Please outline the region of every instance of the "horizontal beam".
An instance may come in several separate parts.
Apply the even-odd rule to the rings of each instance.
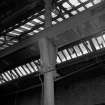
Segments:
[[[31,45],[36,45],[37,47],[36,46],[36,51],[38,51],[38,47],[37,43],[39,38],[42,37],[47,37],[52,40],[53,40],[57,47],[59,48],[64,46],[65,45],[81,39],[97,33],[103,30],[105,26],[105,12],[104,14],[105,8],[105,2],[103,2],[99,4],[81,13],[80,13],[77,15],[68,19],[63,21],[64,22],[59,23],[56,25],[46,29],[43,31],[42,31],[34,36],[30,37],[31,38],[25,39],[25,40],[10,47],[0,52],[0,58],[4,57],[21,49],[27,47]]]

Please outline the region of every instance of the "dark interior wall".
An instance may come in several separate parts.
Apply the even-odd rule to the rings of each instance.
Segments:
[[[65,86],[57,87],[56,98],[56,105],[92,105],[96,104],[105,103],[105,76],[102,76],[92,79],[80,81],[73,84],[67,83],[70,85],[68,86],[69,85]]]
[[[54,85],[56,85],[55,90],[55,105],[92,105],[96,104],[105,103],[105,76],[104,74],[98,75],[96,77],[96,73],[82,73],[81,75],[77,76],[71,77],[61,80]],[[4,100],[5,100],[3,105],[40,105],[40,89],[36,88],[26,92],[18,94],[19,95],[14,95],[5,97]],[[90,75],[91,74],[93,75]]]

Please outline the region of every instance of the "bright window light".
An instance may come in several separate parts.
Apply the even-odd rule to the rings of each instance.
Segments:
[[[26,24],[33,27],[34,26],[36,25],[30,22],[27,22]]]
[[[3,74],[2,73],[3,78],[7,81],[9,81],[7,77]]]
[[[0,36],[0,40],[5,40],[4,36]]]
[[[58,54],[62,61],[62,62],[66,61],[66,59],[62,53],[63,52],[59,51]]]
[[[39,33],[39,31],[37,30],[35,30],[32,32]]]
[[[54,18],[57,16],[56,14],[52,12],[51,14],[53,19]]]
[[[1,41],[0,40],[0,44],[3,44],[5,42]]]
[[[76,6],[80,5],[80,2],[77,0],[69,0],[69,1],[72,5]]]
[[[89,52],[93,52],[93,50],[89,41],[85,41],[84,43],[87,48],[88,53]]]
[[[105,41],[105,35],[104,33],[103,38]]]
[[[87,54],[88,52],[86,48],[83,43],[80,43],[79,45],[83,53],[83,54]]]
[[[72,9],[72,7],[66,2],[65,2],[61,5],[68,10]]]
[[[97,4],[101,2],[103,0],[93,0],[94,4]]]
[[[62,62],[61,61],[59,57],[57,55],[57,60],[56,61],[58,64]]]
[[[33,65],[34,70],[35,71],[33,72],[38,71],[38,69],[34,62],[31,62],[32,67]]]
[[[12,79],[16,79],[16,77],[14,76],[15,75],[10,72],[12,71],[8,71],[8,73],[11,77]]]
[[[44,15],[40,15],[39,17],[44,20],[45,18],[45,16]]]
[[[15,68],[16,71],[19,75],[21,78],[23,76],[21,72],[20,72],[18,68]]]
[[[85,5],[88,9],[89,8],[93,6],[93,4],[91,2]]]
[[[12,80],[8,73],[6,71],[5,74],[9,80]]]
[[[56,21],[52,21],[53,26],[54,25],[58,23]]]
[[[76,58],[77,57],[75,53],[73,48],[69,48],[68,50],[71,55],[72,58]]]
[[[8,32],[8,34],[13,35],[21,35],[18,33],[16,33],[12,31],[10,32]]]
[[[82,52],[81,51],[77,45],[75,45],[74,48],[76,52],[77,56],[82,56]]]
[[[81,12],[85,10],[86,9],[82,6],[83,7],[78,8],[78,12],[79,10]]]
[[[18,77],[18,75],[17,74],[13,69],[12,72],[15,76],[17,79]]]
[[[96,49],[97,50],[101,49],[100,48],[95,38],[92,38],[92,41]]]
[[[2,84],[2,81],[0,79],[0,84]]]
[[[70,60],[71,58],[67,50],[65,50],[67,49],[63,50],[64,55],[66,56],[67,60]]]
[[[71,11],[71,14],[76,15],[78,13],[75,9],[74,11]]]
[[[21,66],[23,67],[25,71],[29,74],[32,72],[29,71],[29,67],[28,69],[26,65]]]
[[[28,68],[29,68],[32,73],[34,72],[34,71],[30,64],[28,63],[26,64]]]
[[[105,47],[105,42],[102,36],[98,36],[100,37],[97,37],[97,40],[101,48]]]
[[[61,18],[56,19],[60,22],[64,20]]]
[[[19,29],[14,29],[14,30],[19,32],[23,32],[23,30]]]
[[[79,0],[83,3],[88,1],[90,0]]]
[[[24,76],[25,74],[26,76],[26,73],[22,67],[20,65],[18,68]]]
[[[64,16],[66,20],[67,19],[69,18],[69,14],[65,14]]]
[[[28,27],[24,25],[19,27],[23,28],[27,30],[31,30],[32,29]]]
[[[30,32],[30,33],[27,34],[29,35],[34,35],[35,33],[34,32]]]
[[[43,30],[44,30],[44,27],[41,27],[38,29]]]
[[[43,24],[43,22],[41,20],[37,19],[33,19],[34,22],[41,24]]]

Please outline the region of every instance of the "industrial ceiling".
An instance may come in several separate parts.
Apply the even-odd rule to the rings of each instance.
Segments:
[[[0,26],[1,24],[0,33],[0,73],[1,71],[0,78],[0,85],[1,87],[13,82],[15,82],[24,77],[25,78],[32,78],[39,75],[40,63],[40,58],[37,44],[35,43],[31,43],[30,39],[38,38],[38,34],[40,37],[40,32],[42,36],[44,32],[49,34],[49,30],[51,31],[55,30],[56,27],[61,26],[65,23],[66,25],[71,19],[73,22],[71,21],[71,24],[80,24],[79,22],[75,23],[78,17],[82,20],[81,15],[84,14],[82,17],[87,16],[88,16],[89,9],[96,7],[96,9],[99,4],[103,5],[105,1],[101,0],[54,0],[52,4],[53,6],[51,16],[52,14],[52,27],[49,29],[46,29],[44,25],[45,25],[45,17],[44,12],[45,14],[44,4],[43,0],[28,0],[24,1],[14,0],[13,1],[7,0],[2,0],[4,1],[0,1],[1,3],[0,8],[0,21],[1,19]],[[61,46],[61,44],[62,43],[66,43],[64,40],[60,43],[57,43],[59,50],[57,56],[57,65],[56,65],[58,70],[64,68],[64,65],[67,65],[68,63],[72,64],[81,63],[81,62],[90,60],[89,55],[92,60],[94,57],[94,53],[96,54],[95,58],[101,59],[99,63],[104,61],[100,58],[99,52],[100,53],[101,51],[101,56],[104,50],[105,44],[105,34],[103,29],[102,31],[98,32],[98,34],[94,36],[94,35],[78,38],[78,36],[76,40],[72,40],[70,43],[69,40],[66,46],[66,44]],[[58,76],[57,74],[56,78],[60,78],[59,74]],[[86,66],[88,66],[88,63],[86,63]],[[63,38],[62,36],[60,40]],[[59,40],[55,41],[59,42]],[[62,66],[61,64],[63,64],[63,68]],[[67,70],[66,75],[68,72]],[[73,33],[70,34],[73,35]],[[35,80],[38,81],[38,79]],[[15,86],[17,86],[16,83]],[[72,62],[74,63],[69,63]],[[96,61],[95,64],[97,63]],[[78,68],[81,66],[77,67]]]

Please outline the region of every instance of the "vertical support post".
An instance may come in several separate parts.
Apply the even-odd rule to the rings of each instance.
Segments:
[[[39,42],[40,56],[42,69],[41,72],[43,73],[44,77],[44,99],[43,97],[44,101],[44,105],[54,105],[54,75],[53,70],[55,69],[56,59],[56,48],[52,42],[47,38],[41,38],[40,37]],[[44,0],[45,4],[45,26],[46,28],[51,27],[52,23],[51,11],[52,7],[51,5],[52,1],[53,0]]]
[[[55,46],[49,39],[45,38],[41,38],[39,41],[40,56],[42,68],[41,71],[43,73],[44,77],[44,105],[54,105],[54,73],[56,62],[56,48]]]
[[[51,12],[52,10],[52,5],[51,7],[52,0],[44,0],[45,4],[45,26],[46,28],[51,26],[52,22]]]

